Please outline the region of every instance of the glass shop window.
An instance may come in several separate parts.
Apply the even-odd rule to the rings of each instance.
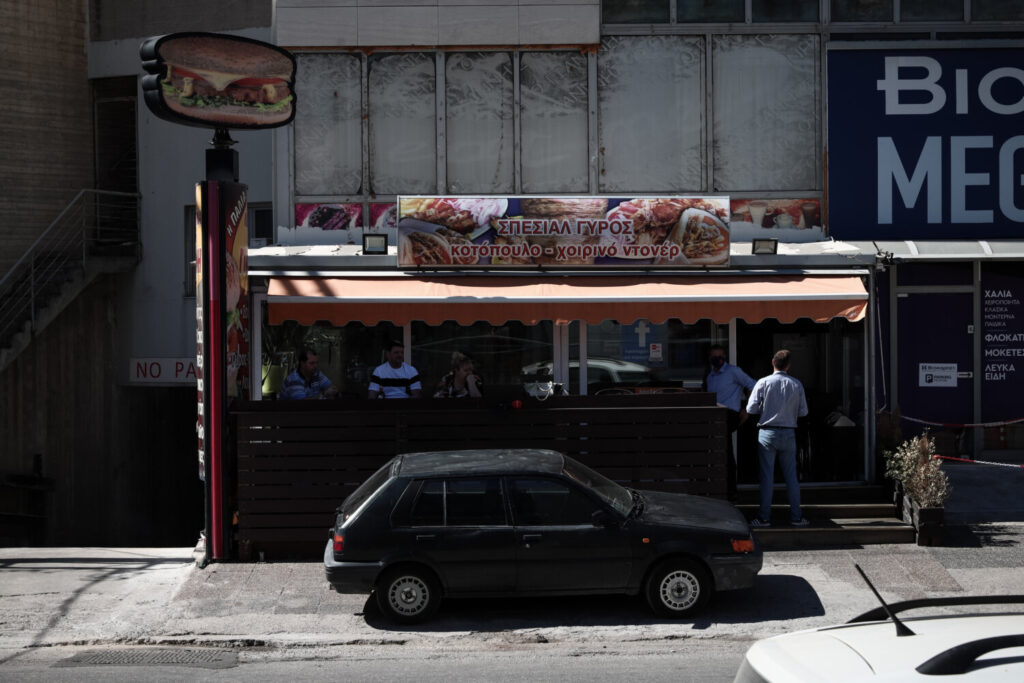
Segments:
[[[1024,20],[1024,4],[1017,0],[972,0],[971,9],[971,15],[972,21],[1017,21]]]
[[[752,21],[757,22],[818,22],[818,0],[752,0]]]
[[[449,53],[445,61],[445,102],[448,191],[452,193],[510,193],[514,191],[514,109],[512,55],[506,52]]]
[[[598,61],[598,79],[600,192],[677,192],[679,188],[690,188],[697,191],[704,189],[704,79],[705,42],[702,37],[676,36],[608,36],[603,39]]]
[[[288,320],[284,324],[275,326],[265,325],[262,332],[262,382],[264,398],[276,398],[284,379],[296,366],[297,353],[304,346],[311,348],[318,357],[318,369],[337,386],[341,399],[366,399],[370,374],[383,360],[383,346],[392,339],[402,340],[403,329],[386,322],[369,327],[355,321],[339,327],[325,322],[307,326]],[[406,349],[406,362],[409,362],[409,350]],[[264,308],[264,320],[268,319]]]
[[[362,156],[361,101],[361,65],[359,56],[339,53],[313,54],[298,53],[296,57],[297,66],[296,93],[298,105],[294,122],[295,192],[300,195],[335,195],[358,194],[361,190]]]
[[[677,0],[677,23],[704,23],[723,22],[740,23],[745,20],[745,0]]]
[[[713,188],[748,188],[752,190],[796,190],[820,186],[821,147],[819,138],[821,127],[817,81],[820,73],[820,37],[812,34],[777,34],[773,35],[721,35],[713,37],[713,105],[714,155]],[[773,112],[769,118],[763,112]]]
[[[602,0],[602,22],[607,24],[620,23],[668,23],[670,16],[670,4],[668,0]]]
[[[837,22],[857,22],[861,21],[888,22],[893,21],[893,0],[831,0],[831,20]]]
[[[710,346],[715,343],[727,344],[727,327],[705,320],[690,325],[674,319],[659,324],[638,320],[628,324],[615,321],[605,321],[598,325],[588,325],[586,333],[587,347],[587,394],[639,393],[689,389],[699,390],[707,370],[707,357]],[[576,394],[580,379],[579,354],[570,352],[570,384]]]
[[[900,0],[900,16],[903,21],[958,21],[963,20],[964,0]]]
[[[423,396],[432,397],[444,377],[451,369],[453,352],[458,352],[469,357],[474,362],[474,369],[483,382],[483,394],[488,397],[521,396],[523,391],[522,374],[529,368],[545,363],[549,366],[553,357],[553,325],[549,320],[532,326],[512,321],[497,326],[483,321],[466,326],[453,321],[448,322],[435,326],[420,322],[412,322],[413,348],[405,354],[408,361],[417,368],[423,385]]]
[[[520,59],[520,112],[522,187],[525,193],[585,192],[589,189],[588,140],[588,96],[587,57],[577,52],[523,53]]]
[[[370,55],[368,70],[370,189],[373,194],[429,194],[436,191],[437,180],[436,157],[436,83],[434,55],[428,52]]]

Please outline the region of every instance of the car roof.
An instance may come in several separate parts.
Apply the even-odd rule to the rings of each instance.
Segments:
[[[557,451],[538,449],[473,449],[411,453],[397,456],[396,476],[433,476],[478,474],[495,475],[526,472],[547,473],[560,473],[563,468],[565,456]]]

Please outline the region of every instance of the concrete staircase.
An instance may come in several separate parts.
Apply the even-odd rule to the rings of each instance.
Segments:
[[[916,543],[915,528],[896,517],[894,507],[886,488],[880,485],[858,485],[837,487],[805,488],[801,491],[803,515],[810,521],[810,526],[797,528],[789,526],[789,510],[784,489],[777,489],[773,498],[771,527],[755,529],[754,534],[764,549],[842,547],[887,544]],[[738,507],[748,519],[756,518],[758,511],[758,490],[743,489],[739,493]]]

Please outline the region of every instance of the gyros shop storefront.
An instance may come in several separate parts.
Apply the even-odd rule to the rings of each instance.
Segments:
[[[390,227],[366,224],[365,235],[392,230],[389,254],[371,255],[358,245],[266,247],[249,252],[249,276],[254,288],[254,350],[262,359],[263,384],[253,383],[253,400],[277,399],[283,377],[295,367],[295,351],[305,345],[317,352],[320,368],[339,389],[338,406],[366,406],[370,372],[383,361],[382,348],[392,338],[405,344],[405,360],[417,369],[425,398],[431,398],[457,352],[471,357],[487,398],[513,399],[530,396],[556,404],[562,396],[606,397],[701,392],[710,346],[721,344],[731,360],[755,379],[771,372],[770,359],[776,348],[790,348],[794,355],[792,374],[805,383],[811,412],[800,430],[800,477],[807,484],[872,480],[874,473],[870,450],[873,406],[868,405],[871,355],[868,327],[870,264],[858,265],[858,250],[826,239],[780,244],[776,255],[752,254],[750,242],[732,241],[752,229],[749,203],[718,196],[612,197],[415,197],[399,197]],[[739,485],[757,486],[755,432],[748,424],[737,435]],[[802,225],[806,201],[779,202],[773,210]]]

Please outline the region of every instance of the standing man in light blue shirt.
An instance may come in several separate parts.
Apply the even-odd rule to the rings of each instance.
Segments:
[[[733,435],[747,417],[744,407],[746,393],[753,389],[756,382],[739,367],[727,363],[725,347],[716,344],[710,348],[709,357],[711,369],[705,380],[705,389],[716,394],[717,403],[727,408],[727,489],[728,499],[733,502],[736,498],[737,482],[737,464],[733,444]]]
[[[807,526],[808,522],[802,515],[796,463],[796,430],[798,418],[809,414],[803,385],[788,374],[791,360],[789,350],[778,350],[772,360],[774,371],[772,375],[759,379],[753,389],[746,408],[748,414],[758,416],[758,440],[760,499],[759,516],[750,522],[752,527],[769,527],[774,483],[774,463],[777,457],[785,481],[790,509],[790,525],[795,526]]]

